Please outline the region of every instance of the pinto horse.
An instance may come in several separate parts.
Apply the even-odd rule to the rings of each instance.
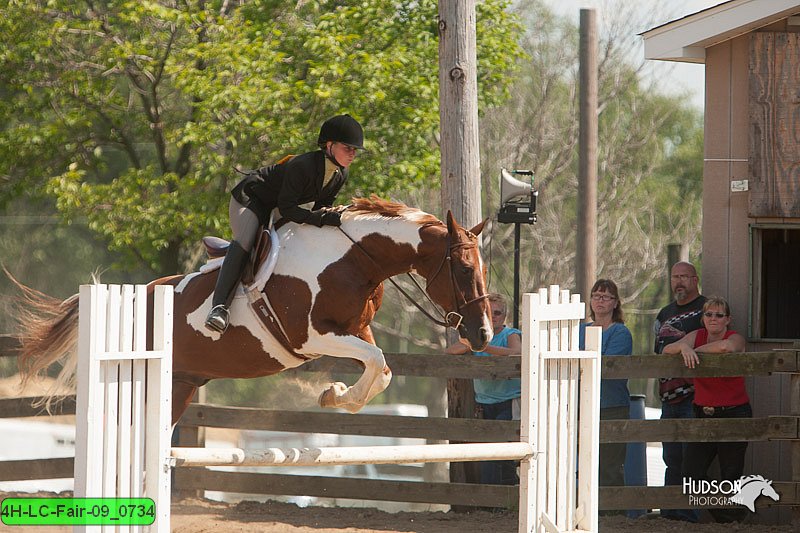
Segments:
[[[415,272],[426,280],[425,293],[446,312],[447,321],[475,351],[483,350],[493,336],[482,265],[477,239],[484,223],[469,230],[460,227],[448,211],[446,225],[431,215],[407,206],[374,198],[357,200],[341,210],[341,227],[319,227],[286,223],[277,229],[280,251],[271,276],[259,287],[248,291],[238,288],[231,307],[231,324],[223,335],[204,328],[218,271],[213,269],[155,280],[148,285],[149,293],[158,285],[174,285],[173,368],[172,419],[176,424],[198,387],[215,378],[248,378],[273,375],[324,355],[354,359],[363,364],[364,372],[353,386],[333,382],[319,397],[321,407],[339,407],[355,413],[390,384],[391,374],[381,351],[376,345],[369,325],[381,303],[384,280],[401,273]],[[61,358],[64,368],[59,381],[73,381],[78,328],[78,295],[61,302],[21,285],[27,300],[20,331],[20,365],[25,380]],[[263,301],[272,311],[281,334],[273,334],[254,309],[263,309]],[[152,324],[152,302],[147,319]]]

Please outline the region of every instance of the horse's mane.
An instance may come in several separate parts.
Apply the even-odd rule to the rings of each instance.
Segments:
[[[393,202],[382,199],[375,195],[372,195],[368,198],[353,198],[350,205],[345,212],[351,214],[356,217],[368,217],[401,218],[423,224],[441,223],[436,217],[415,208],[410,207],[400,202]]]
[[[749,475],[742,478],[741,477],[741,481],[745,484],[749,484],[751,482],[758,481],[765,482],[770,482],[761,475]]]

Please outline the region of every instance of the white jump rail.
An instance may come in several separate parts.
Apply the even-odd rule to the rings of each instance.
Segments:
[[[76,495],[112,497],[116,488],[118,497],[153,497],[158,517],[153,526],[129,529],[165,533],[169,531],[169,467],[191,466],[255,465],[259,466],[481,461],[486,460],[520,460],[520,532],[597,531],[599,416],[600,328],[587,328],[586,351],[578,351],[578,325],[586,311],[578,296],[554,286],[523,297],[522,413],[520,442],[324,448],[274,448],[254,451],[235,448],[170,448],[171,339],[172,291],[156,289],[155,351],[145,353],[142,343],[129,350],[127,315],[140,316],[144,298],[136,287],[136,311],[127,311],[126,286],[122,288],[123,303],[118,305],[117,289],[85,285],[81,290],[81,358],[92,363],[78,363],[84,383],[101,383],[100,392],[88,386],[78,393],[78,413],[89,412],[83,405],[101,405],[105,412],[79,419],[76,449]],[[118,456],[102,450],[116,449],[130,452],[131,460],[141,455],[141,443],[132,437],[143,427],[151,440],[145,442],[147,481],[142,491],[139,476]],[[148,362],[146,410],[134,401],[144,379],[122,379],[129,374],[123,367],[133,364],[131,375],[136,376],[136,365]],[[160,411],[142,427],[142,414],[150,414],[151,408]],[[126,428],[131,420],[128,431],[102,432],[102,426]],[[81,494],[77,493],[79,465],[87,481],[81,481]],[[86,457],[103,457],[108,460],[101,465]],[[125,325],[122,329],[114,325],[118,314]],[[118,526],[108,531],[129,531]],[[117,362],[128,354],[131,361]],[[123,399],[131,397],[131,407]],[[120,392],[113,391],[116,381]]]
[[[155,287],[153,307],[153,331],[147,332],[147,287],[143,285],[95,285],[80,286],[78,361],[77,366],[75,484],[74,497],[134,498],[147,497],[156,501],[156,516],[151,530],[169,532],[170,471],[165,460],[170,450],[173,301],[172,287]],[[76,526],[75,531],[136,531],[134,526]],[[154,349],[147,350],[148,334]]]

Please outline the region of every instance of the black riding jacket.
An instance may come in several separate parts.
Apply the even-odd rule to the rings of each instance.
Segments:
[[[248,175],[235,186],[231,193],[237,201],[257,214],[262,225],[268,223],[270,214],[275,207],[279,209],[281,216],[293,222],[320,225],[322,214],[319,210],[324,207],[331,207],[338,193],[346,181],[348,173],[347,169],[339,167],[326,186],[322,186],[324,177],[326,157],[322,149],[293,157],[287,161],[263,167]],[[312,210],[305,209],[299,205],[314,201]]]

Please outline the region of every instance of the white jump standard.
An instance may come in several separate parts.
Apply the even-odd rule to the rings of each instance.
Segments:
[[[103,531],[145,531],[169,533],[170,473],[171,467],[236,465],[243,466],[294,466],[502,460],[520,460],[519,532],[597,531],[600,353],[601,328],[587,328],[586,351],[578,351],[578,325],[586,311],[578,296],[553,286],[523,297],[522,401],[520,442],[353,447],[267,449],[261,450],[186,448],[170,448],[172,287],[156,287],[154,307],[155,316],[154,351],[145,351],[146,287],[125,286],[81,286],[76,459],[75,463],[76,497],[149,497],[155,501],[157,516],[153,526],[103,526]]]

